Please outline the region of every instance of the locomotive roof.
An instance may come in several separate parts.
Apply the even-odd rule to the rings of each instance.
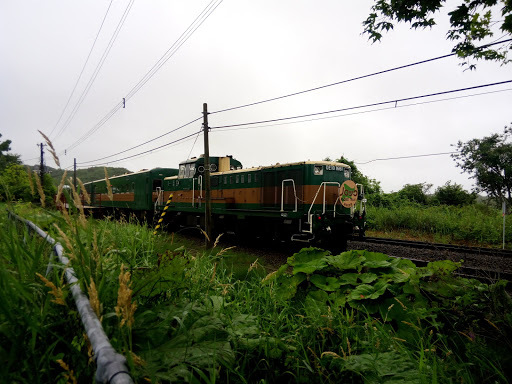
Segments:
[[[211,175],[220,175],[240,173],[269,169],[277,168],[282,167],[287,167],[297,165],[324,165],[339,166],[351,169],[350,165],[343,163],[331,161],[301,161],[303,162],[285,163],[281,164],[279,163],[269,166],[261,166],[241,169],[225,171],[226,172],[212,172]],[[164,179],[165,180],[178,179],[178,176],[171,176]]]

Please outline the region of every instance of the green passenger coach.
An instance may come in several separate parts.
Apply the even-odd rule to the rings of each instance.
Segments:
[[[111,188],[112,196],[109,196],[106,179],[86,183],[85,187],[91,198],[91,206],[98,207],[113,208],[130,211],[140,214],[141,217],[147,213],[153,212],[155,208],[155,204],[160,204],[163,197],[163,181],[165,177],[173,176],[178,174],[178,169],[168,168],[157,168],[149,170],[145,170],[109,178]]]

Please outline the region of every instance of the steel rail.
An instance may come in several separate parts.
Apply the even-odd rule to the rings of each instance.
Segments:
[[[353,237],[348,240],[380,244],[395,245],[421,249],[444,250],[472,254],[481,254],[499,257],[512,257],[512,251],[499,249],[476,247],[462,246],[449,244],[433,243],[406,240],[392,239],[388,238],[368,237],[358,238],[360,237]]]
[[[491,283],[495,282],[499,280],[505,280],[512,281],[512,273],[487,269],[477,268],[465,266],[461,266],[454,271],[453,274],[459,277],[476,279],[482,282],[486,282]],[[411,261],[418,267],[426,267],[432,260],[427,260],[411,258],[406,258]],[[394,258],[398,256],[396,256],[389,256]]]
[[[116,352],[105,333],[99,320],[92,308],[88,298],[81,290],[73,268],[69,267],[65,269],[65,276],[88,337],[93,349],[97,368],[95,378],[97,383],[114,384],[134,384],[126,364],[126,358],[122,355]],[[32,222],[21,217],[8,210],[9,218],[18,220],[26,225],[29,229],[35,232],[53,246],[53,251],[63,265],[68,266],[70,260],[63,253],[63,247],[45,232]]]

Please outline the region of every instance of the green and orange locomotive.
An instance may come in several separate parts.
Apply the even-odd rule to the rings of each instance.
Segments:
[[[357,185],[350,179],[351,173],[350,166],[342,163],[327,161],[307,161],[250,168],[243,168],[241,163],[230,156],[222,157],[210,157],[212,222],[215,233],[234,233],[240,237],[267,238],[284,241],[295,241],[330,246],[344,247],[350,235],[364,235],[366,210],[362,185]],[[179,165],[179,169],[159,168],[109,178],[112,189],[112,201],[108,195],[106,179],[85,184],[91,197],[92,207],[106,207],[133,212],[140,216],[157,215],[165,209],[165,223],[173,230],[185,227],[203,227],[205,211],[205,160],[202,156],[184,161]]]

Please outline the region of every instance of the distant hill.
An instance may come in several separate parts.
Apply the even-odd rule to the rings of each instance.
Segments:
[[[104,167],[92,167],[85,169],[77,169],[77,177],[84,183],[101,179],[105,179]],[[46,170],[52,177],[56,186],[60,183],[64,170],[50,167],[46,166]],[[115,176],[122,175],[126,173],[130,173],[132,172],[125,168],[110,167],[106,167],[109,177]],[[68,171],[67,178],[73,177],[73,171]],[[39,166],[30,166],[30,168],[37,171],[39,170]]]

